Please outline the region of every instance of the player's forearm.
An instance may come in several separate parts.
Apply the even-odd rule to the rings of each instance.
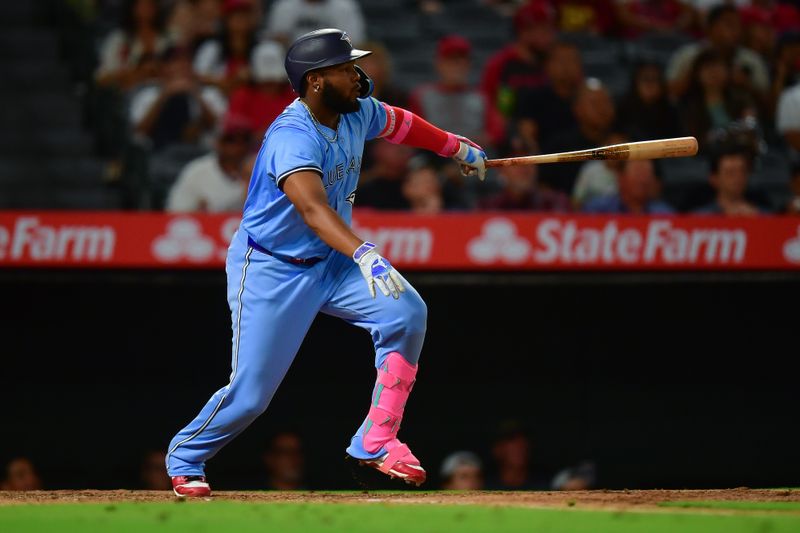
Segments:
[[[443,130],[428,122],[419,116],[405,109],[384,104],[387,114],[387,124],[380,136],[391,143],[406,145],[431,151],[446,157],[452,157],[459,148],[458,138],[453,134]]]
[[[355,251],[364,241],[355,235],[352,230],[332,208],[327,205],[313,205],[299,211],[305,222],[317,235],[324,242],[332,248],[351,258]]]

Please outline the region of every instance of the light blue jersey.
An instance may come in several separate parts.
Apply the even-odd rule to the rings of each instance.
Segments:
[[[386,112],[382,104],[373,98],[360,99],[360,111],[341,115],[338,132],[314,122],[308,110],[298,99],[288,106],[267,131],[255,164],[244,209],[241,228],[259,245],[277,254],[298,258],[326,257],[331,249],[307,226],[298,212],[282,190],[283,181],[298,170],[309,170],[319,173],[327,193],[328,203],[346,223],[351,224],[354,193],[357,187],[365,141],[377,137],[386,125]]]

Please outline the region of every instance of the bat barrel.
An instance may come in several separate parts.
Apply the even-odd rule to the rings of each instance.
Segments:
[[[586,150],[529,156],[486,160],[486,167],[492,167],[567,162],[574,162],[592,160],[631,160],[654,159],[695,156],[698,150],[697,140],[693,137],[683,137],[679,138],[663,139],[620,144],[601,147]]]

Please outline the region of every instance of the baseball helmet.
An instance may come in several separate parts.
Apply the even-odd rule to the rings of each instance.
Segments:
[[[312,70],[348,62],[365,56],[373,52],[353,48],[350,38],[345,31],[329,28],[310,32],[296,39],[288,49],[285,60],[285,67],[289,80],[294,91],[300,94],[302,89],[302,81],[306,73]]]

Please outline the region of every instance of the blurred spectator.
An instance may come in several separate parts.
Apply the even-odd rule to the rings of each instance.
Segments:
[[[229,113],[249,118],[251,126],[257,137],[261,138],[266,130],[283,110],[293,101],[296,96],[289,85],[284,66],[284,48],[276,42],[267,41],[257,45],[252,54],[250,67],[252,83],[240,87],[233,92],[230,98]]]
[[[171,13],[169,25],[170,31],[174,34],[175,44],[196,51],[205,41],[215,38],[222,30],[222,6],[223,0],[177,0]]]
[[[482,209],[495,210],[565,212],[572,210],[568,196],[562,192],[540,187],[537,180],[539,167],[535,165],[513,165],[515,166],[497,167],[498,180],[502,188],[499,192],[480,201],[478,206]],[[510,157],[530,154],[513,153]]]
[[[268,489],[277,490],[300,490],[305,488],[305,459],[301,440],[298,434],[290,431],[277,432],[270,440],[263,456],[263,463],[266,469],[266,483]]]
[[[403,181],[408,171],[410,160],[414,153],[410,147],[379,140],[368,145],[373,163],[370,167],[362,171],[358,190],[356,194],[355,205],[361,207],[370,207],[387,210],[398,210],[407,209],[408,205],[402,193]]]
[[[166,209],[171,212],[234,212],[241,211],[245,201],[250,175],[243,173],[243,164],[251,147],[253,135],[250,121],[245,117],[229,115],[217,141],[215,151],[192,161],[182,170],[168,197]]]
[[[794,158],[798,159],[800,152],[800,80],[798,82],[782,91],[777,102],[777,110],[775,118],[776,127],[778,132],[793,151]],[[799,54],[793,58],[796,65],[792,67],[794,71],[798,67],[796,62],[800,62],[800,46],[796,46],[795,53]],[[796,44],[800,45],[800,41]]]
[[[784,91],[799,81],[798,76],[798,72],[800,72],[800,32],[788,32],[779,38],[776,48],[775,58],[772,65],[773,69],[773,78],[770,100],[769,116],[773,117],[777,108],[779,99]]]
[[[358,60],[358,65],[373,79],[374,87],[372,96],[379,100],[390,103],[395,106],[403,107],[407,105],[407,94],[399,87],[393,83],[393,68],[391,60],[391,55],[384,45],[375,41],[368,41],[361,44],[361,48],[372,51],[372,54],[366,56]]]
[[[792,169],[790,184],[791,197],[787,202],[783,211],[787,214],[800,215],[800,165],[794,165]]]
[[[252,52],[257,43],[256,33],[258,22],[256,15],[254,0],[225,0],[223,6],[223,25],[218,38],[205,41],[198,49],[195,55],[193,67],[195,72],[203,83],[217,86],[227,94],[248,81],[250,76],[250,60]]]
[[[0,490],[9,491],[22,491],[41,490],[42,486],[41,481],[30,459],[23,457],[16,457],[7,463],[3,477],[0,481]]]
[[[504,135],[503,120],[494,108],[488,104],[480,91],[469,84],[469,75],[471,68],[471,47],[468,41],[460,36],[450,35],[439,40],[435,65],[438,78],[437,83],[422,85],[413,92],[410,99],[410,110],[446,131],[452,131],[471,139],[485,147],[500,144]]]
[[[615,15],[612,0],[552,0],[557,12],[556,23],[559,30],[566,33],[590,33],[602,35],[610,35],[616,24]]]
[[[152,59],[168,48],[170,42],[165,32],[165,12],[157,0],[126,0],[121,25],[104,39],[99,51],[99,65],[95,74],[96,82],[100,85],[117,87],[126,90],[154,76]]]
[[[689,31],[694,22],[694,13],[690,6],[680,0],[615,0],[616,11],[623,35],[627,38],[635,38],[646,33],[662,33],[685,32]]]
[[[434,167],[429,164],[414,164],[416,159],[412,159],[411,167],[402,184],[402,196],[408,204],[408,209],[415,213],[422,214],[436,214],[443,211],[445,207],[441,181]]]
[[[746,193],[752,165],[752,159],[749,151],[736,147],[722,149],[711,159],[711,173],[708,180],[715,191],[715,198],[711,203],[694,211],[696,214],[746,216],[759,214],[763,210],[746,199]]]
[[[572,200],[575,207],[580,207],[593,198],[618,194],[618,178],[624,167],[624,160],[609,159],[601,161],[589,161],[583,164],[578,174],[576,182],[572,192]],[[602,144],[607,145],[619,144],[629,141],[626,136],[616,132],[609,135]]]
[[[553,490],[573,491],[580,490],[588,490],[594,488],[596,481],[595,465],[590,462],[584,462],[576,466],[561,470],[553,479],[551,486]]]
[[[543,1],[535,0],[520,7],[515,13],[513,22],[516,38],[514,42],[491,57],[486,63],[482,77],[481,88],[489,103],[505,116],[510,117],[515,107],[514,97],[520,89],[538,87],[544,85],[546,78],[543,68],[544,56],[556,38],[555,14],[551,6]]]
[[[489,479],[486,488],[504,490],[543,490],[549,488],[548,481],[533,477],[531,470],[531,442],[525,431],[519,423],[514,421],[507,421],[502,423],[499,432],[492,445],[491,451],[495,464],[495,477]]]
[[[550,141],[542,146],[542,152],[550,153],[591,148],[601,146],[612,130],[615,118],[615,110],[613,101],[608,91],[599,80],[590,77],[579,89],[573,105],[573,112],[578,126],[555,134]],[[555,165],[546,165],[541,168],[541,181],[551,188],[570,194],[580,168],[581,163],[566,163]]]
[[[137,134],[147,140],[156,151],[170,144],[182,142],[191,143],[208,142],[209,136],[226,109],[227,103],[221,92],[214,87],[204,86],[196,79],[192,70],[191,59],[187,51],[174,47],[167,50],[161,57],[160,78],[153,84],[141,88],[134,93],[130,106],[129,115],[130,122]]]
[[[547,84],[541,87],[520,89],[515,99],[516,105],[514,116],[518,119],[517,130],[532,152],[550,141],[554,135],[561,131],[575,128],[577,124],[573,111],[573,101],[584,79],[583,69],[579,50],[574,44],[563,42],[555,44],[548,53],[545,67],[548,80]]]
[[[618,193],[610,195],[595,197],[583,204],[583,211],[588,213],[605,214],[670,214],[675,211],[671,206],[657,198],[660,188],[652,160],[629,160],[624,162],[624,166],[618,177]]]
[[[737,84],[746,89],[765,94],[769,88],[769,79],[767,67],[757,53],[741,46],[742,33],[740,16],[736,8],[728,5],[721,5],[713,8],[708,12],[706,24],[706,40],[690,43],[677,50],[670,60],[667,70],[667,77],[672,95],[677,98],[685,94],[690,84],[692,67],[696,57],[704,50],[712,50],[733,68],[733,78]]]
[[[772,60],[777,39],[777,33],[775,28],[772,23],[770,14],[767,10],[753,5],[741,9],[740,13],[743,29],[743,45],[759,54],[759,55],[766,64]]]
[[[354,44],[362,43],[366,38],[364,18],[359,5],[355,0],[278,0],[273,3],[268,15],[266,25],[270,37],[280,40],[287,45],[303,34],[322,28],[338,28],[347,32]]]
[[[661,67],[653,63],[642,63],[635,67],[630,89],[620,103],[618,111],[619,128],[633,140],[641,140],[676,137],[680,134],[680,122],[677,108],[669,100],[666,84]]]
[[[713,49],[709,49],[700,53],[696,58],[691,70],[689,86],[681,106],[683,127],[686,133],[697,138],[702,150],[707,147],[710,137],[714,130],[723,130],[736,121],[755,116],[755,106],[751,97],[743,90],[732,83],[732,74],[728,65],[723,56]]]
[[[165,463],[165,452],[154,450],[147,453],[142,462],[140,469],[140,477],[141,489],[146,490],[150,490],[167,491],[172,489],[171,479],[167,473]]]
[[[446,490],[481,490],[483,487],[483,481],[482,462],[474,453],[467,451],[458,451],[452,453],[445,458],[441,466],[440,473],[442,480],[442,488]]]

